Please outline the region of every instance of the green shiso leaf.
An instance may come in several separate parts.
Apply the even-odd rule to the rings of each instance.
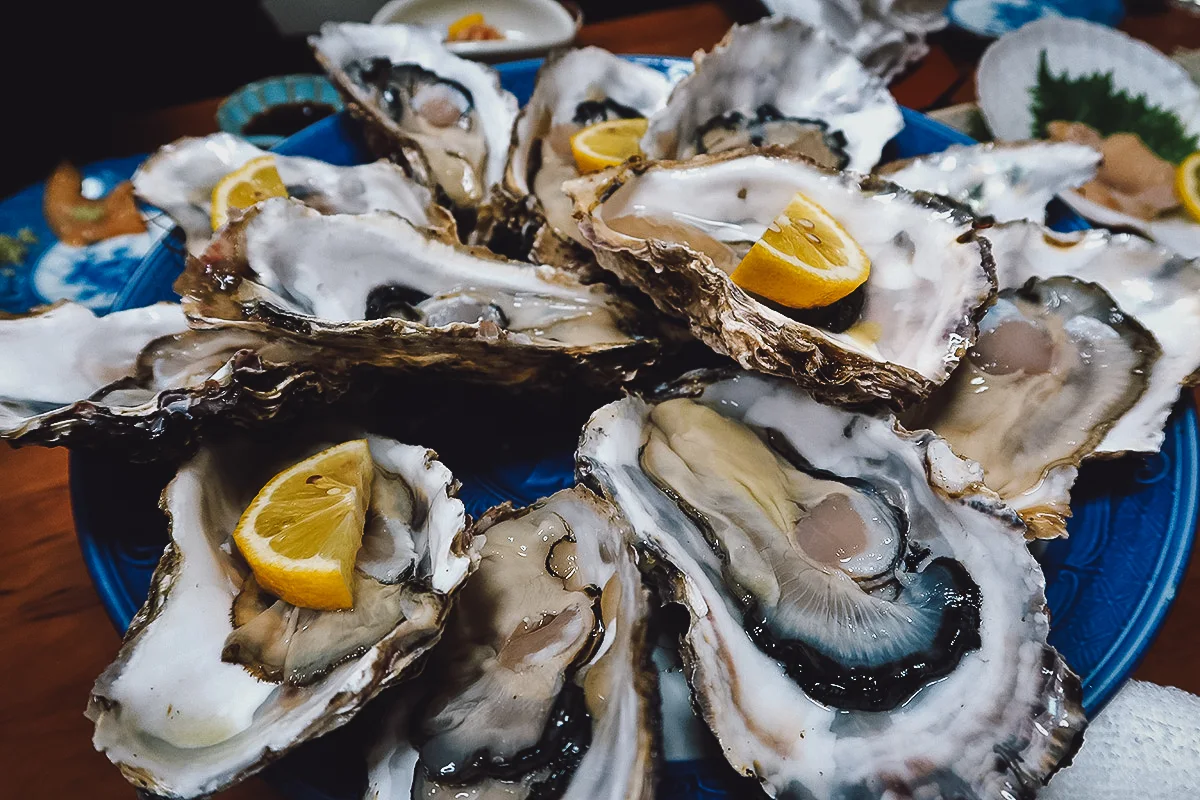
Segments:
[[[1132,95],[1114,86],[1112,72],[1093,74],[1073,79],[1064,72],[1056,76],[1050,70],[1045,50],[1040,53],[1037,83],[1030,91],[1033,102],[1031,108],[1034,120],[1032,134],[1036,138],[1046,138],[1048,123],[1056,120],[1081,122],[1093,127],[1104,137],[1121,132],[1135,133],[1159,157],[1176,164],[1200,148],[1200,136],[1190,135],[1174,113],[1151,104],[1144,94]]]

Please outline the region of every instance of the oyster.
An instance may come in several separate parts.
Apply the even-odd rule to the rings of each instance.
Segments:
[[[203,252],[212,238],[211,201],[214,186],[226,175],[251,160],[267,153],[242,139],[225,132],[199,138],[184,138],[161,148],[138,168],[132,179],[138,198],[163,210],[185,231],[189,251],[194,255]],[[429,190],[406,176],[400,168],[385,161],[357,166],[337,166],[315,159],[296,156],[274,155],[275,165],[291,196],[324,213],[362,213],[378,210],[394,212],[417,225],[448,231],[454,231],[454,222],[449,212],[436,204]]]
[[[1129,452],[1156,452],[1164,440],[1163,429],[1182,385],[1194,385],[1200,375],[1200,339],[1194,332],[1200,329],[1200,259],[1187,259],[1139,237],[1096,230],[1061,235],[1033,223],[1015,222],[990,228],[985,235],[992,243],[1001,287],[1019,286],[1032,277],[1070,276],[1104,287],[1124,314],[1142,324],[1158,342],[1163,355],[1152,365],[1148,386],[1135,405],[1117,421],[1094,452],[1113,455]]]
[[[0,320],[0,437],[17,446],[26,444],[116,447],[131,460],[152,460],[170,456],[189,444],[201,426],[213,418],[251,424],[273,418],[314,397],[331,402],[347,389],[350,368],[333,353],[320,353],[297,342],[269,339],[247,330],[190,331],[178,305],[165,303],[98,316],[80,305],[64,303],[30,315]]]
[[[931,432],[906,433],[890,418],[823,406],[786,381],[744,373],[721,380],[695,373],[648,401],[632,396],[599,409],[585,428],[577,456],[580,476],[619,505],[636,533],[645,561],[659,570],[668,598],[683,605],[692,619],[681,643],[696,702],[731,764],[779,797],[913,797],[1030,798],[1078,745],[1084,722],[1079,681],[1049,644],[1042,572],[1026,547],[1018,517],[978,483],[979,472]]]
[[[368,141],[379,154],[400,158],[416,179],[431,188],[438,187],[455,207],[474,208],[503,176],[505,152],[517,110],[515,97],[501,89],[498,74],[490,68],[450,54],[433,31],[406,25],[372,25],[353,23],[324,23],[319,34],[308,39],[319,62],[346,98],[349,109],[367,123]]]
[[[665,108],[652,117],[641,148],[649,159],[681,159],[743,147],[776,145],[789,147],[827,167],[869,171],[879,159],[884,145],[904,126],[899,108],[883,81],[867,72],[852,54],[822,32],[791,18],[771,17],[749,25],[735,26],[709,53],[698,56],[695,72],[675,86]]]
[[[822,170],[801,158],[773,151],[698,157],[688,162],[628,165],[567,183],[583,231],[602,266],[645,292],[665,314],[686,318],[696,338],[745,367],[791,377],[826,398],[845,401],[883,400],[899,406],[924,396],[944,381],[976,334],[976,324],[995,291],[988,245],[974,234],[971,216],[927,196],[914,195],[880,179]],[[871,261],[871,275],[861,289],[828,308],[787,314],[754,298],[727,277],[799,190],[827,210],[861,246]]]
[[[1004,221],[1027,219],[1043,222],[1047,204],[1062,192],[1086,182],[1095,176],[1101,155],[1093,148],[1071,143],[1049,143],[1036,141],[1006,145],[986,144],[950,147],[943,151],[886,165],[878,171],[880,175],[912,191],[925,191],[948,197],[967,206],[974,213]]]
[[[364,541],[355,575],[355,608],[331,613],[299,609],[261,593],[229,538],[239,518],[260,487],[281,468],[322,449],[318,442],[293,440],[279,449],[245,444],[206,447],[182,467],[163,495],[162,506],[171,521],[171,540],[155,573],[149,600],[134,619],[117,658],[96,681],[87,712],[95,724],[94,744],[137,786],[162,797],[194,797],[214,792],[252,773],[297,744],[344,724],[371,698],[406,675],[439,638],[451,598],[473,566],[463,504],[454,496],[457,484],[431,451],[379,437],[368,438],[376,469]]]
[[[626,60],[594,46],[553,55],[540,70],[531,97],[514,125],[503,181],[494,189],[472,240],[508,255],[563,266],[590,264],[593,260],[573,220],[571,200],[560,188],[565,180],[579,176],[569,138],[581,128],[610,119],[651,116],[664,105],[672,82],[658,70]]]
[[[654,673],[648,669],[646,622],[649,605],[630,547],[629,529],[614,507],[578,486],[516,512],[506,505],[488,512],[479,522],[481,565],[460,593],[442,641],[421,679],[401,690],[370,757],[367,796],[379,800],[456,797],[648,800],[653,796]]]
[[[312,345],[327,345],[354,361],[386,368],[446,370],[474,379],[514,384],[557,370],[607,382],[619,381],[653,352],[652,343],[639,337],[630,327],[638,323],[634,309],[603,286],[583,286],[576,278],[549,267],[507,261],[486,251],[434,237],[392,214],[323,215],[292,200],[272,199],[227,228],[203,257],[191,260],[177,284],[186,313],[196,327],[231,327],[288,337]]]
[[[1018,289],[1004,289],[980,324],[980,336],[950,380],[902,421],[908,428],[929,428],[947,441],[957,454],[975,460],[983,467],[985,483],[1023,516],[1032,534],[1043,539],[1065,534],[1065,518],[1070,515],[1069,492],[1079,465],[1144,394],[1160,350],[1152,335],[1135,320],[1125,315],[1101,287],[1066,277],[1031,279]]]

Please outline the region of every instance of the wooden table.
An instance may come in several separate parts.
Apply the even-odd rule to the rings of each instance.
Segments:
[[[114,655],[120,643],[86,574],[76,542],[68,497],[66,452],[36,448],[16,451],[0,446],[0,635],[4,669],[0,687],[0,797],[104,800],[133,797],[133,791],[90,743],[91,724],[81,715],[93,680]],[[701,4],[583,27],[579,41],[619,52],[689,55],[718,41],[731,20],[717,3]],[[1200,692],[1200,637],[1194,636],[1194,621],[1200,618],[1200,559],[1194,559],[1167,621],[1135,677]],[[951,41],[937,47],[920,67],[893,88],[902,103],[925,109],[937,101],[970,99],[970,62]],[[114,121],[115,130],[125,129],[129,152],[149,150],[182,135],[199,135],[215,130],[213,115],[218,98],[156,113]],[[1176,13],[1132,20],[1126,26],[1154,44],[1200,46],[1200,19]],[[225,800],[281,797],[257,778],[220,796]]]

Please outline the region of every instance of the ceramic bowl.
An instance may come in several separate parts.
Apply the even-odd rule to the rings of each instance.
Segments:
[[[502,32],[506,37],[500,40],[453,42],[447,44],[448,49],[462,57],[486,62],[504,61],[542,55],[557,47],[570,45],[582,24],[582,12],[574,3],[555,0],[495,0],[485,3],[474,0],[390,0],[371,19],[372,24],[399,23],[432,27],[444,35],[451,23],[469,14],[483,12],[486,22]]]
[[[248,123],[258,114],[269,108],[289,104],[310,102],[331,106],[335,113],[343,108],[343,102],[335,87],[322,75],[296,74],[269,78],[249,84],[236,90],[221,103],[217,111],[217,122],[220,130],[237,135],[242,135]],[[287,137],[279,135],[252,135],[247,137],[252,143],[265,148],[273,147]]]

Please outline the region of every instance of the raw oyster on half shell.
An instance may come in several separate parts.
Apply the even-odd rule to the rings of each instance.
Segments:
[[[711,52],[697,56],[695,72],[678,83],[663,110],[652,117],[641,147],[648,159],[685,159],[695,155],[747,147],[782,146],[811,158],[824,167],[869,171],[878,161],[884,145],[903,127],[901,111],[882,80],[868,72],[849,51],[820,31],[788,17],[771,17],[749,25],[735,26]]]
[[[413,798],[562,798],[570,800],[647,800],[654,796],[653,763],[656,736],[654,672],[648,668],[647,616],[650,608],[631,549],[631,534],[616,508],[579,486],[515,511],[507,504],[485,514],[475,529],[480,565],[458,596],[444,636],[421,678],[398,691],[380,737],[369,756],[367,797],[376,800],[409,800]]]
[[[696,338],[747,368],[790,377],[826,399],[852,402],[877,399],[899,406],[923,397],[945,380],[976,335],[976,325],[994,294],[994,275],[986,241],[976,235],[971,215],[928,196],[913,194],[878,178],[822,170],[804,159],[777,151],[703,156],[684,162],[627,165],[568,183],[583,233],[593,247],[600,265],[645,292],[664,314],[685,318]],[[828,308],[791,313],[760,301],[733,283],[728,276],[798,191],[822,207],[856,240],[871,261],[870,276],[859,290]]]
[[[1095,449],[1096,455],[1117,455],[1129,452],[1155,452],[1162,446],[1165,425],[1182,386],[1194,386],[1200,375],[1200,290],[1200,260],[1185,258],[1140,237],[1097,230],[1060,234],[1033,223],[1017,222],[992,227],[985,234],[992,244],[1000,287],[1018,287],[1032,277],[1045,278],[1063,275],[1098,284],[1115,300],[1121,312],[1144,326],[1157,341],[1163,353],[1152,366],[1148,387],[1133,407],[1120,418]]]
[[[562,189],[563,182],[579,175],[569,139],[582,128],[612,119],[649,117],[663,107],[673,82],[656,69],[630,61],[597,47],[586,47],[551,56],[539,71],[533,92],[514,125],[503,181],[492,191],[473,240],[509,256],[562,266],[589,264],[594,261],[574,221],[572,201]]]
[[[1033,536],[1044,539],[1066,534],[1065,521],[1070,515],[1070,490],[1081,462],[1092,454],[1112,428],[1142,398],[1161,352],[1155,339],[1138,321],[1124,314],[1100,286],[1067,277],[1031,279],[1017,289],[1003,289],[980,325],[980,336],[950,380],[902,420],[909,429],[928,428],[944,438],[957,454],[977,461],[984,470],[984,483],[1021,514]]]
[[[742,372],[727,378],[695,373],[647,400],[634,395],[599,409],[585,428],[577,456],[581,479],[618,504],[637,535],[644,562],[657,572],[669,600],[683,605],[691,620],[680,644],[697,705],[733,767],[760,780],[771,795],[782,798],[919,797],[1029,798],[1077,748],[1084,725],[1079,681],[1046,640],[1049,627],[1042,572],[1027,548],[1019,518],[979,483],[980,472],[929,431],[906,432],[891,418],[824,406],[787,381]]]
[[[347,723],[374,695],[408,675],[440,637],[453,595],[474,566],[464,507],[455,495],[457,484],[432,451],[375,436],[367,437],[375,469],[365,533],[355,574],[353,609],[327,612],[297,608],[263,593],[229,537],[257,491],[279,470],[325,448],[322,443],[302,437],[279,450],[247,443],[206,447],[182,467],[163,495],[161,506],[170,519],[170,542],[154,575],[150,597],[134,619],[117,658],[96,681],[87,712],[95,724],[94,744],[139,788],[170,799],[207,795],[250,775],[296,745]]]
[[[1020,220],[1044,221],[1047,204],[1058,195],[1095,177],[1101,154],[1088,146],[1071,143],[1033,142],[1009,144],[956,145],[935,153],[889,164],[877,171],[880,175],[912,191],[925,191],[944,196],[961,203],[979,216],[990,216],[1001,222]]]
[[[211,220],[212,193],[219,180],[251,160],[268,153],[238,137],[224,132],[204,137],[180,139],[161,148],[137,169],[132,179],[138,198],[165,211],[185,232],[189,252],[196,256],[208,246],[213,235]],[[274,163],[290,196],[324,213],[365,213],[371,211],[391,211],[419,226],[454,232],[454,221],[449,212],[436,204],[430,190],[407,176],[398,166],[385,161],[355,166],[336,166],[316,159],[297,156],[273,155]]]
[[[115,449],[132,460],[152,460],[171,456],[190,444],[201,426],[212,419],[248,424],[272,419],[310,398],[332,401],[348,387],[348,366],[331,353],[319,353],[299,343],[270,339],[249,331],[190,331],[178,305],[165,303],[98,316],[84,306],[63,303],[29,315],[0,319],[0,438],[15,444],[90,446]]]
[[[551,267],[508,261],[480,248],[469,248],[423,231],[393,214],[323,215],[293,200],[271,199],[226,228],[207,253],[190,263],[176,285],[189,318],[195,327],[243,329],[333,348],[355,362],[386,368],[449,371],[474,380],[516,384],[558,373],[609,383],[619,382],[654,354],[655,345],[636,332],[641,320],[633,307],[602,286],[583,286],[576,277]]]
[[[406,25],[372,25],[353,23],[324,23],[319,35],[309,38],[317,59],[346,98],[348,108],[366,124],[369,142],[378,155],[400,158],[415,179],[432,188],[438,188],[456,208],[474,208],[482,202],[488,190],[502,179],[507,144],[518,107],[514,96],[501,88],[498,74],[492,68],[452,55],[432,30]]]

